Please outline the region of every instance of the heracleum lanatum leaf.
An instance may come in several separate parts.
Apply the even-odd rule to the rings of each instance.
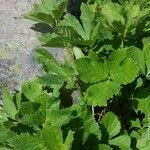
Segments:
[[[105,128],[109,136],[109,140],[110,139],[119,133],[121,129],[121,125],[119,119],[114,113],[110,112],[108,112],[102,119],[100,123],[100,127],[103,127],[100,129],[104,130],[102,129]]]
[[[120,89],[120,84],[117,83],[109,80],[106,80],[106,81],[98,83],[92,85],[86,90],[85,94],[85,98],[87,102],[88,105],[99,106],[107,106],[107,100],[110,100],[108,99],[113,98],[113,95],[117,95],[119,93]]]
[[[87,83],[92,83],[104,80],[108,78],[108,71],[103,62],[95,61],[91,60],[87,58],[81,58],[82,59],[78,59],[76,62],[76,68],[82,81],[86,82]]]
[[[13,119],[15,119],[15,117],[18,112],[18,111],[13,100],[13,98],[8,91],[7,88],[3,88],[2,90],[3,96],[3,109],[4,111],[8,116],[9,117]]]

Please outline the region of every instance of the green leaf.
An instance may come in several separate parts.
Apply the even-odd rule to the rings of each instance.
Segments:
[[[122,20],[123,22],[122,9],[121,5],[120,5],[116,3],[111,3],[110,1],[110,3],[103,5],[102,12],[103,18],[104,16],[106,20],[110,23],[111,23],[115,20],[119,21]]]
[[[25,18],[39,22],[45,23],[51,25],[58,21],[59,21],[59,20],[63,15],[65,9],[67,5],[67,0],[61,0],[57,1],[53,0],[40,0],[42,1],[38,4],[34,4],[34,6],[32,10],[32,11],[25,15]]]
[[[128,50],[124,48],[125,49],[120,49],[111,53],[109,56],[108,61],[107,61],[110,72],[110,78],[114,81],[121,84],[127,84],[131,82],[137,77],[139,72],[139,68],[137,64],[136,64],[134,60],[135,59],[129,58],[133,56],[128,56],[128,51],[130,50],[126,51]]]
[[[64,20],[60,22],[60,25],[63,26],[68,26],[73,28],[78,34],[79,35],[86,41],[90,40],[90,39],[92,35],[92,32],[93,34],[94,32],[93,37],[94,40],[95,36],[94,37],[95,28],[97,32],[98,31],[97,29],[97,25],[99,24],[94,25],[95,19],[94,21],[95,15],[92,9],[92,5],[88,5],[83,3],[81,6],[81,15],[80,20],[81,18],[82,25],[79,22],[75,17],[67,14],[64,18]],[[83,25],[83,27],[81,26]],[[98,34],[98,32],[96,33]]]
[[[79,35],[84,39],[84,35],[85,37],[84,32],[84,31],[81,24],[79,22],[75,17],[69,14],[67,14],[64,16],[64,20],[60,21],[60,24],[59,22],[58,26],[63,27],[63,26],[70,27],[69,30],[70,28],[73,29],[75,31],[77,31],[75,32]]]
[[[150,44],[149,44],[145,46],[144,49],[144,53],[145,59],[147,70],[147,75],[149,75],[150,73]]]
[[[114,51],[111,53],[110,54],[108,58],[108,63],[111,67],[110,66],[110,70],[112,66],[113,67],[115,68],[115,67],[119,66],[122,62],[124,60],[127,58],[127,49],[123,48],[121,49],[117,49],[119,50]]]
[[[62,71],[60,70],[62,70],[60,66],[56,61],[54,58],[46,49],[40,48],[41,49],[36,49],[36,58],[38,62],[39,63],[43,64],[44,70],[47,72],[55,74],[60,74],[58,73]]]
[[[15,117],[18,112],[16,107],[13,101],[13,98],[10,94],[6,88],[4,88],[2,89],[3,97],[3,109],[4,111],[8,116],[9,117],[13,119],[15,119]]]
[[[85,119],[88,115],[89,113],[86,105],[85,104],[84,102],[83,104],[81,100],[79,103],[76,103],[71,106],[71,110],[72,112],[76,112],[79,117],[83,119]]]
[[[56,75],[61,76],[63,77],[61,78],[66,78],[63,80],[72,80],[72,79],[74,76],[74,71],[70,66],[65,64],[61,65],[57,62],[53,56],[45,49],[37,49],[36,52],[36,57],[38,62],[42,64],[43,64],[44,69],[47,73]]]
[[[150,102],[150,89],[149,88],[145,88],[143,87],[138,89],[137,89],[134,96],[136,100],[136,102],[134,104],[135,109],[143,112],[143,114],[144,112],[146,116],[149,116],[150,114],[150,107],[149,109]]]
[[[125,150],[130,149],[131,140],[129,136],[127,135],[122,135],[120,136],[119,136],[110,140],[109,139],[109,144],[112,145],[119,147],[121,150]]]
[[[7,116],[8,118],[8,116],[4,111],[0,109],[0,123],[2,123],[8,120]]]
[[[150,116],[149,115],[145,115],[145,119],[144,117],[141,123],[143,128],[149,128],[150,122]]]
[[[124,60],[121,65],[116,68],[117,67],[115,67],[110,70],[111,79],[121,84],[126,84],[130,83],[135,80],[135,79],[138,75],[139,71],[139,69],[137,65],[135,63],[131,58],[128,58]],[[111,65],[110,63],[110,67],[111,69]]]
[[[97,22],[95,18],[96,16],[96,15],[93,10],[93,5],[88,5],[83,3],[81,6],[81,14],[80,21],[74,16],[68,13],[64,17],[58,24],[58,26],[56,26],[55,31],[51,34],[45,34],[40,37],[40,39],[43,43],[44,41],[44,46],[49,47],[76,47],[79,45],[84,46],[93,47],[100,33],[100,22]]]
[[[150,148],[150,137],[149,139],[150,135],[149,129],[147,129],[137,141],[137,148],[143,150],[149,150]]]
[[[107,106],[107,100],[114,97],[113,96],[113,95],[117,95],[118,94],[120,90],[120,86],[119,84],[109,80],[95,84],[91,85],[87,90],[85,93],[85,99],[87,100],[87,104],[95,106]]]
[[[115,31],[119,33],[123,34],[125,30],[125,25],[124,27],[125,22],[122,11],[122,6],[116,3],[108,2],[108,3],[102,6],[102,10],[101,12],[102,18],[103,18],[105,22],[105,26],[109,29],[113,31]]]
[[[62,47],[60,48],[65,47],[68,45],[66,40],[65,42],[64,39],[58,35],[54,33],[45,33],[47,34],[43,34],[37,38],[40,40],[38,41],[42,42],[43,46],[48,47]]]
[[[45,145],[44,147],[44,143],[38,136],[34,136],[27,134],[20,134],[22,135],[18,135],[13,138],[9,140],[9,142],[14,149],[17,150],[32,150],[30,149],[39,150],[46,150]]]
[[[83,54],[81,49],[77,47],[74,47],[73,50],[76,60],[81,58],[84,57],[86,56]]]
[[[92,116],[88,116],[90,117],[86,119],[83,125],[84,131],[82,139],[83,139],[83,143],[85,143],[89,136],[92,135],[97,136],[95,137],[99,140],[101,137],[101,132],[99,128],[98,123],[96,122],[94,117]]]
[[[21,94],[21,92],[17,93],[16,93],[15,97],[16,101],[16,105],[18,110],[20,109],[22,99]]]
[[[70,129],[68,133],[68,134],[65,140],[65,144],[64,142],[65,146],[66,144],[67,150],[70,150],[72,147],[72,143],[74,139],[73,134],[74,134]]]
[[[33,80],[29,82],[25,82],[22,84],[22,88],[21,89],[22,93],[26,96],[27,99],[33,102],[38,101],[38,98],[41,93],[42,95],[42,85],[40,83],[39,84],[35,78],[34,80]]]
[[[80,16],[84,30],[84,34],[83,36],[81,35],[84,40],[89,40],[91,38],[91,34],[92,34],[94,28],[95,28],[94,24],[94,20],[95,16],[92,10],[92,6],[91,8],[90,5],[87,5],[83,3],[81,6],[81,18]]]
[[[132,127],[141,128],[141,124],[139,119],[135,119],[137,120],[133,120],[131,121],[131,125]]]
[[[49,94],[52,94],[52,96],[57,97],[60,95],[60,91],[59,91],[61,87],[62,87],[64,83],[64,79],[63,76],[58,75],[54,74],[45,74],[43,75],[38,77],[38,79],[39,83],[40,83],[45,86],[47,86],[53,89],[53,91]]]
[[[106,68],[104,63],[103,62],[91,60],[87,58],[81,58],[82,59],[78,59],[76,62],[76,68],[79,74],[81,80],[85,82],[86,83],[91,83],[95,82],[102,81],[108,78],[108,73],[107,68]]]
[[[64,82],[64,78],[62,76],[53,74],[45,74],[43,75],[38,77],[38,81],[43,85],[46,85],[51,87],[53,85],[60,85]]]
[[[147,45],[150,44],[150,37],[146,37],[142,39],[142,42],[145,47]]]
[[[43,102],[47,100],[43,99],[43,101],[41,103],[43,105],[38,104],[40,103],[31,102],[24,102],[22,103],[20,108],[20,112],[19,112],[22,117],[20,117],[19,122],[20,123],[25,124],[23,125],[27,125],[34,128],[35,129],[36,129],[40,128],[43,123],[45,122],[46,118],[46,104],[47,106],[46,102]],[[39,98],[40,100],[40,97]]]
[[[55,102],[55,104],[54,102],[48,110],[47,108],[46,117],[46,121],[51,123],[51,125],[58,127],[60,127],[68,123],[69,123],[69,122],[73,117],[72,113],[70,108],[62,109],[59,110],[60,104],[59,102]]]
[[[0,144],[6,145],[5,144],[8,142],[6,141],[14,137],[15,135],[15,133],[13,132],[11,132],[11,130],[6,128],[1,122],[0,125]]]
[[[139,67],[141,71],[141,73],[145,75],[146,71],[146,69],[144,55],[143,51],[142,51],[139,49],[135,47],[130,47],[128,50],[128,56],[132,58],[136,64],[138,67],[139,65]]]
[[[38,111],[33,114],[26,114],[20,119],[20,123],[25,124],[23,125],[28,125],[29,127],[33,127],[35,130],[40,129],[40,128],[45,121],[45,116],[42,115],[41,112]]]
[[[71,146],[73,139],[73,133],[71,131],[69,132],[67,137],[64,143],[63,141],[63,137],[61,129],[50,125],[46,124],[41,132],[41,135],[40,133],[42,140],[43,138],[44,144],[49,150],[68,150]]]
[[[132,2],[128,2],[130,3],[126,4],[125,8],[124,6],[125,12],[125,16],[126,22],[127,32],[129,32],[133,30],[136,26],[138,22],[138,19],[141,17],[139,17],[141,12],[140,7],[139,5],[133,5],[133,3]]]
[[[121,126],[120,122],[117,116],[111,112],[108,112],[102,119],[100,123],[101,130],[106,129],[106,130],[109,135],[109,139],[110,139],[116,135],[120,132]]]
[[[56,29],[58,29],[56,33],[64,37],[66,41],[67,40],[69,40],[67,41],[75,46],[80,45],[85,45],[89,47],[92,47],[97,39],[98,35],[99,37],[100,29],[100,23],[97,22],[95,18],[96,15],[93,10],[93,5],[89,5],[82,3],[81,8],[81,18],[80,16],[81,22],[80,22],[76,19],[77,18],[69,14],[67,14],[65,15],[63,20],[57,25],[60,27]],[[68,36],[68,34],[65,36],[63,36],[63,35],[67,33],[72,33]],[[72,38],[73,37],[75,38]]]
[[[33,114],[39,109],[40,105],[41,104],[34,102],[29,102],[31,101],[27,102],[22,102],[20,110],[20,113],[23,115],[29,114]]]

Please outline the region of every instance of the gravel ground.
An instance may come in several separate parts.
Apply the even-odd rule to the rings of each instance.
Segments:
[[[0,0],[0,53],[0,90],[2,85],[7,85],[12,91],[19,88],[20,83],[34,76],[40,72],[40,67],[35,63],[34,54],[34,48],[38,46],[39,44],[36,38],[37,33],[31,29],[33,22],[20,17],[31,9],[33,3],[37,2],[39,0]],[[63,57],[63,52],[62,50],[56,51],[56,49],[50,49],[50,51],[54,54],[57,59],[62,59]]]

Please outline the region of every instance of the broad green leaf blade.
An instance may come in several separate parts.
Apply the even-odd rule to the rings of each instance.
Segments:
[[[39,109],[40,105],[39,103],[29,101],[27,102],[22,102],[20,110],[20,114],[24,116],[24,115],[29,114],[33,114]]]
[[[121,150],[125,150],[130,149],[131,141],[130,137],[127,135],[122,135],[120,136],[119,136],[110,140],[109,139],[109,144],[112,145],[119,147]]]
[[[43,85],[47,86],[51,86],[50,87],[54,85],[60,85],[64,82],[64,78],[62,76],[53,74],[45,74],[43,75],[38,77],[38,81]]]
[[[133,59],[129,57],[127,51],[128,53],[127,49],[119,49],[119,50],[112,52],[109,57],[107,62],[108,64],[108,65],[110,72],[110,76],[112,80],[121,84],[127,84],[131,82],[137,77],[139,72],[139,68],[137,64],[135,63]]]
[[[121,65],[116,68],[116,67],[111,69],[110,72],[111,78],[113,80],[116,82],[120,83],[121,84],[126,84],[130,83],[135,80],[135,79],[138,75],[139,71],[139,69],[137,65],[135,63],[131,58],[128,58],[124,60]],[[111,68],[111,66],[109,67]]]
[[[39,22],[45,23],[51,25],[57,22],[63,15],[65,9],[67,5],[67,0],[61,0],[57,1],[53,0],[41,0],[41,2],[37,4],[34,4],[34,6],[31,12],[30,12],[24,16],[25,18]]]
[[[98,123],[96,122],[94,117],[92,116],[88,116],[90,117],[86,119],[83,125],[84,131],[82,139],[84,144],[90,135],[94,135],[97,139],[98,141],[101,137],[101,132],[99,128]]]
[[[143,112],[143,114],[144,112],[146,116],[149,116],[150,114],[150,107],[149,109],[150,103],[150,89],[149,88],[145,88],[144,87],[137,89],[134,96],[136,101],[134,103],[134,107],[138,112],[138,110]]]
[[[20,107],[22,99],[21,94],[23,93],[20,92],[18,93],[16,93],[15,97],[16,101],[16,105],[18,110],[20,109]]]
[[[70,130],[68,133],[67,137],[66,137],[64,145],[65,144],[67,148],[67,150],[71,150],[72,146],[72,143],[74,139],[73,134],[74,134],[73,131]]]
[[[85,34],[82,26],[77,19],[73,16],[69,14],[67,14],[64,16],[64,20],[60,21],[60,24],[59,22],[58,26],[63,27],[69,27],[73,30],[77,32],[76,33],[84,39],[85,38]]]
[[[101,12],[102,18],[103,18],[105,22],[105,26],[109,27],[107,28],[113,31],[117,32],[121,34],[124,34],[125,28],[125,22],[122,11],[122,6],[116,3],[108,2],[108,3],[102,6],[102,10]]]
[[[86,83],[91,83],[95,82],[102,81],[108,78],[108,72],[107,68],[106,68],[104,63],[102,62],[91,60],[87,58],[80,58],[82,59],[78,59],[76,62],[76,68],[79,74],[80,79]]]
[[[121,126],[119,119],[116,115],[111,112],[108,112],[102,119],[100,123],[101,130],[107,129],[106,130],[109,136],[109,140],[110,139],[116,135],[120,132]]]
[[[144,48],[144,53],[145,59],[147,70],[147,75],[149,75],[150,73],[150,44],[147,44]]]
[[[118,21],[122,20],[123,21],[124,20],[122,14],[122,6],[116,3],[115,3],[109,2],[111,3],[105,4],[103,5],[102,10],[102,14],[104,18],[105,18],[107,22],[111,23],[116,20]]]
[[[99,35],[100,31],[100,23],[98,23],[96,19],[95,20],[96,15],[93,10],[93,5],[88,5],[83,3],[81,6],[81,12],[80,21],[76,19],[77,18],[69,14],[67,14],[65,15],[63,21],[62,19],[58,25],[56,33],[62,37],[63,37],[63,40],[68,40],[69,43],[74,46],[81,45],[91,47],[93,46]],[[68,34],[65,33],[70,33],[70,35]],[[75,38],[72,38],[73,37]]]
[[[49,109],[47,109],[46,116],[46,121],[50,123],[51,123],[51,125],[58,127],[60,127],[68,123],[69,123],[69,122],[73,117],[72,113],[70,108],[63,109],[59,109],[60,105],[60,104],[59,102],[55,102],[54,105],[53,103]]]
[[[43,139],[44,143],[44,144],[46,147],[51,149],[52,150],[62,149],[61,148],[62,145],[63,147],[63,142],[62,133],[61,129],[50,125],[45,125],[42,131],[41,132],[41,138]]]
[[[53,17],[49,14],[46,14],[41,12],[35,13],[36,12],[31,12],[31,13],[24,16],[26,19],[29,19],[37,22],[49,24],[53,23],[54,21]]]
[[[8,121],[8,116],[4,111],[3,109],[2,111],[0,107],[0,123],[2,123]]]
[[[88,115],[89,113],[87,107],[84,103],[80,102],[78,103],[77,103],[71,106],[71,110],[72,112],[76,112],[79,117],[83,119],[85,119]]]
[[[58,73],[62,71],[60,70],[62,70],[60,66],[56,61],[52,55],[45,49],[41,48],[42,49],[37,49],[36,52],[36,58],[38,62],[38,63],[43,64],[44,70],[47,72],[55,74],[60,74]]]
[[[142,51],[139,49],[135,47],[130,47],[128,50],[128,56],[132,58],[136,64],[138,67],[139,65],[139,67],[141,71],[141,73],[145,75],[146,71],[146,69],[144,55],[143,51]]]
[[[69,44],[66,43],[68,42],[64,40],[61,36],[54,33],[50,34],[52,33],[45,33],[47,34],[43,34],[37,38],[40,40],[38,41],[42,42],[43,46],[48,47],[62,47],[60,48],[65,47]]]
[[[117,49],[119,50],[114,51],[109,55],[108,59],[108,63],[110,66],[110,70],[113,66],[114,68],[119,66],[122,62],[124,60],[127,58],[127,49],[123,48],[121,49]]]
[[[46,124],[41,132],[41,134],[40,135],[44,142],[44,146],[45,145],[47,149],[52,150],[68,150],[71,146],[73,139],[73,132],[70,131],[68,134],[68,136],[66,138],[65,142],[63,142],[63,137],[62,133],[61,128],[59,128]]]
[[[85,56],[80,48],[76,47],[74,47],[73,50],[76,60],[81,58],[85,57]]]
[[[150,37],[146,37],[142,39],[142,42],[144,46],[149,45],[150,43]]]
[[[8,116],[9,117],[13,119],[15,119],[15,117],[18,112],[17,108],[16,107],[14,101],[13,103],[13,98],[10,94],[8,90],[5,88],[2,89],[3,97],[3,109],[4,111]]]
[[[50,94],[52,95],[50,96],[58,97],[60,94],[60,90],[59,92],[60,89],[63,85],[65,79],[63,78],[65,77],[55,74],[45,74],[43,75],[38,77],[38,79],[39,83],[40,83],[45,86],[47,86],[53,89],[54,90],[49,93]]]
[[[54,5],[54,10],[52,12],[53,15],[55,20],[58,22],[64,14],[66,8],[68,4],[68,0],[59,0],[55,1],[57,0],[51,0],[54,2],[52,2],[55,6]]]
[[[56,30],[55,28],[55,33],[60,37],[63,42],[65,47],[72,47],[80,45],[83,46],[89,46],[91,43],[88,41],[84,41],[84,40],[73,27],[69,26],[66,26],[65,24],[63,25],[57,26]]]
[[[14,137],[15,135],[15,133],[11,131],[11,130],[6,128],[1,122],[0,125],[0,146],[1,144],[4,145],[8,142],[6,141]]]
[[[119,93],[120,89],[120,85],[118,83],[111,81],[108,80],[106,81],[91,85],[87,90],[85,93],[85,99],[87,100],[87,104],[89,105],[98,106],[96,105],[101,106],[107,106],[107,100],[110,100],[108,99],[113,98],[113,95],[117,95]]]
[[[46,146],[45,148],[44,143],[38,136],[35,136],[27,134],[20,134],[22,135],[18,135],[13,138],[9,140],[10,145],[16,150],[32,150],[30,149],[35,150],[46,150]]]
[[[19,122],[25,125],[29,125],[28,126],[33,128],[35,129],[39,129],[45,121],[46,119],[46,109],[47,105],[48,101],[47,103],[47,98],[43,96],[42,98],[42,102],[41,100],[41,96],[39,96],[38,99],[39,99],[37,103],[35,102],[23,102],[21,105],[19,114],[22,116],[19,118]],[[41,103],[40,105],[40,100],[41,102]]]
[[[38,96],[42,94],[42,84],[38,83],[37,80],[38,79],[35,79],[29,82],[24,82],[22,85],[22,86],[21,90],[23,94],[24,94],[27,99],[33,102],[37,101],[38,99],[36,98],[40,97]]]
[[[43,123],[44,123],[45,119],[43,115],[42,116],[41,112],[37,112],[33,114],[27,114],[23,116],[20,120],[20,124],[21,123],[25,125],[29,125],[27,126],[31,127],[36,130],[39,130]]]
[[[66,78],[63,80],[72,80],[72,79],[74,76],[74,71],[72,67],[67,64],[62,64],[62,65],[58,63],[52,55],[45,49],[44,49],[40,48],[42,49],[37,49],[36,52],[36,57],[38,62],[42,64],[43,64],[44,69],[47,73],[52,74],[59,75],[57,76],[62,76],[62,78]]]
[[[123,16],[125,16],[127,32],[131,32],[134,28],[135,29],[137,24],[140,17],[139,17],[141,12],[140,7],[137,3],[137,5],[135,5],[131,2],[129,2],[129,3],[125,5],[124,10],[125,8],[125,15]]]
[[[81,19],[84,30],[84,35],[83,39],[86,40],[90,40],[90,38],[94,28],[94,20],[95,16],[92,9],[91,5],[87,5],[83,3],[81,6],[81,15],[80,19]]]
[[[141,128],[141,123],[139,119],[135,119],[137,120],[133,120],[132,119],[131,124],[132,127]]]
[[[150,140],[149,135],[150,137],[149,129],[148,129],[143,133],[142,134],[140,138],[138,138],[137,143],[137,148],[141,150],[149,150],[150,148]]]

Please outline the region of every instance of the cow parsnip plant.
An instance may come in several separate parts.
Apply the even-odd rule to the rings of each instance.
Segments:
[[[81,4],[79,16],[75,16],[71,13],[67,12],[68,0],[43,0],[39,3],[34,5],[33,10],[24,17],[28,18],[37,22],[46,24],[53,29],[51,33],[41,34],[39,38],[44,47],[36,49],[36,60],[43,66],[44,74],[33,79],[33,80],[23,83],[20,90],[11,95],[6,88],[3,88],[3,106],[0,111],[0,149],[4,150],[8,150],[12,149],[17,150],[94,150],[150,150],[150,52],[150,1],[148,0],[93,0],[85,1]],[[67,54],[64,63],[57,62],[51,54],[46,49],[46,47],[59,47],[67,49]],[[76,98],[71,96],[74,92],[78,93],[79,102],[76,102]]]

